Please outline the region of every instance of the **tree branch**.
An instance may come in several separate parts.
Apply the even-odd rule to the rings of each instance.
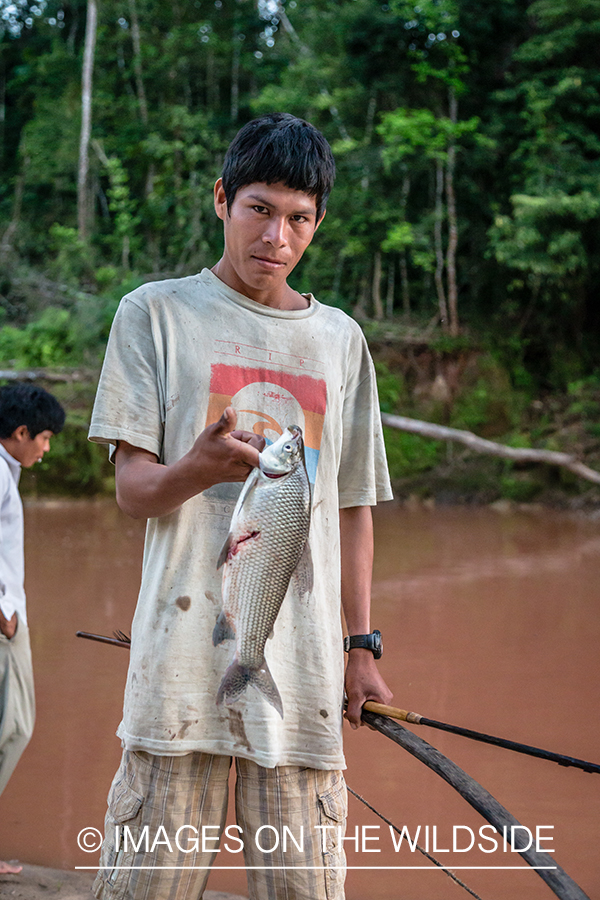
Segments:
[[[435,440],[451,441],[463,444],[473,451],[519,462],[543,463],[565,468],[578,476],[595,484],[600,484],[600,473],[590,468],[571,455],[566,453],[528,448],[514,448],[479,437],[470,432],[406,417],[392,415],[383,413],[381,418],[384,425]]]

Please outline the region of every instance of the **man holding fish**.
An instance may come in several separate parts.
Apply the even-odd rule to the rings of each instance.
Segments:
[[[112,327],[89,436],[113,446],[119,506],[130,515],[148,519],[141,588],[132,628],[131,657],[120,736],[125,751],[109,795],[105,838],[95,890],[97,898],[200,899],[218,846],[180,846],[177,835],[211,826],[219,836],[225,827],[229,769],[235,759],[237,819],[252,900],[339,900],[344,897],[344,852],[331,825],[345,827],[346,793],[343,779],[342,716],[345,684],[348,722],[358,728],[362,704],[369,699],[389,704],[391,694],[377,671],[378,637],[370,634],[370,590],[373,547],[371,505],[391,498],[372,361],[359,326],[345,314],[291,288],[287,280],[321,224],[334,176],[332,152],[322,135],[308,123],[283,113],[248,122],[232,142],[214,191],[215,210],[224,227],[224,251],[219,263],[195,276],[145,285],[124,297]],[[301,846],[266,848],[255,838],[262,827],[304,835]],[[340,601],[351,640],[344,676]],[[147,849],[136,836],[158,832],[172,839]]]

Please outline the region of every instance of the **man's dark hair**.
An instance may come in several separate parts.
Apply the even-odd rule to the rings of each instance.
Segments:
[[[317,223],[323,214],[335,178],[335,165],[330,146],[322,134],[308,122],[286,113],[273,113],[250,121],[238,133],[228,148],[224,161],[222,178],[229,212],[236,194],[240,188],[253,183],[283,183],[286,187],[303,192],[316,198]]]
[[[65,411],[56,398],[41,387],[21,383],[17,383],[0,388],[0,438],[8,438],[22,425],[26,426],[32,439],[36,437],[40,432],[47,430],[57,434],[62,430],[65,420]]]

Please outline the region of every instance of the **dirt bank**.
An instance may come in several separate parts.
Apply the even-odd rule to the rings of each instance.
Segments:
[[[0,900],[55,900],[91,900],[92,896],[90,889],[95,874],[88,872],[66,871],[23,863],[23,871],[17,876],[0,875]],[[247,900],[242,896],[221,892],[205,891],[204,900]]]

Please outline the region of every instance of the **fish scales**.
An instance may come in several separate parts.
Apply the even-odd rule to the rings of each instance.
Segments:
[[[239,597],[238,629],[240,634],[239,659],[241,665],[258,665],[262,661],[264,644],[271,632],[288,587],[291,576],[299,561],[308,532],[308,520],[304,524],[305,506],[302,478],[294,472],[281,487],[274,482],[255,492],[250,501],[256,509],[248,510],[248,515],[257,512],[264,523],[259,537],[246,549],[231,560],[231,581],[228,593]],[[268,551],[277,544],[281,544],[274,551]],[[280,541],[283,534],[286,541]]]
[[[223,610],[215,626],[212,642],[216,645],[227,639],[236,638],[235,658],[223,677],[216,702],[232,703],[241,696],[249,683],[255,686],[283,717],[281,699],[264,657],[265,644],[272,631],[292,575],[300,560],[306,544],[310,521],[310,487],[305,467],[301,428],[292,425],[276,442],[260,454],[260,468],[253,471],[247,480],[233,515],[230,532],[218,563],[225,564],[223,580]]]

